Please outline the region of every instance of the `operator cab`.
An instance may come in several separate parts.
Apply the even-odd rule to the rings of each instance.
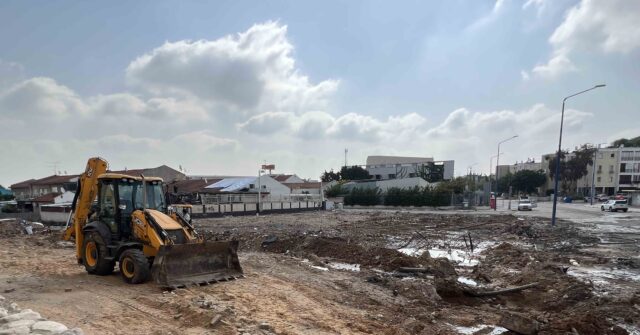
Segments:
[[[118,239],[127,238],[131,235],[131,218],[134,210],[153,209],[162,212],[166,212],[166,205],[162,185],[162,179],[158,178],[145,178],[143,183],[143,178],[117,174],[106,173],[98,177],[98,216],[100,221],[106,224],[109,228],[113,237]],[[144,189],[146,189],[146,198],[145,200]]]

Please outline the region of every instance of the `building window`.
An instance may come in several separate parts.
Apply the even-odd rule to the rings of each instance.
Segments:
[[[375,178],[376,180],[380,180],[381,179],[381,175],[377,174],[376,173]]]
[[[629,161],[633,159],[633,151],[622,151],[621,156],[621,160],[624,161]]]
[[[613,158],[615,157],[615,154],[613,153],[611,153],[610,157]]]
[[[396,177],[396,175],[394,174],[388,174],[388,178],[391,179],[395,179]]]
[[[597,178],[597,182],[600,183],[601,182],[601,178],[599,175]]]
[[[610,177],[610,183],[613,183],[613,177]]]
[[[621,163],[620,166],[620,172],[626,172],[626,163]]]
[[[614,173],[614,165],[610,165],[609,172],[610,173]]]
[[[412,178],[416,177],[416,173],[409,173],[409,177]]]
[[[255,188],[255,184],[250,184],[249,187],[250,189],[254,189]]]
[[[631,175],[621,175],[619,179],[619,184],[630,184],[631,182]]]
[[[602,171],[602,165],[598,165],[597,173],[601,173]]]

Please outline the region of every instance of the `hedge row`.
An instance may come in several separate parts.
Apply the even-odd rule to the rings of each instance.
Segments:
[[[355,188],[349,193],[344,196],[344,205],[355,205],[370,206],[383,204],[389,206],[429,206],[433,207],[440,206],[446,206],[450,204],[450,194],[446,191],[434,189],[427,187],[415,187],[410,189],[390,188],[383,194],[378,188],[368,189]]]

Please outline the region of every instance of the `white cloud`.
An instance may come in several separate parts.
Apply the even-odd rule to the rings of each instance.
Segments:
[[[292,55],[293,47],[286,37],[287,27],[276,22],[268,22],[263,24],[256,24],[245,32],[213,40],[187,41],[168,42],[132,62],[127,69],[127,77],[132,83],[156,94],[191,96],[219,105],[218,111],[229,112],[238,111],[248,114],[256,114],[264,110],[300,113],[313,109],[324,108],[328,97],[337,89],[338,81],[328,80],[314,84],[296,68]]]
[[[569,58],[563,53],[559,53],[550,59],[547,64],[543,64],[535,66],[531,71],[534,74],[540,77],[548,79],[552,79],[564,74],[571,72],[577,71],[577,68],[573,64]]]
[[[504,12],[506,0],[495,0],[494,5],[491,12],[485,16],[482,17],[474,22],[465,29],[468,31],[474,31],[482,28],[492,23]]]
[[[253,116],[245,122],[238,125],[239,129],[251,133],[262,135],[266,135],[276,133],[283,131],[290,131],[292,123],[295,117],[292,113],[278,112],[269,112]]]
[[[51,78],[37,77],[22,82],[15,85],[4,92],[0,92],[0,115],[9,119],[42,118],[47,120],[54,119],[62,119],[67,118],[73,115],[82,115],[86,113],[87,107],[80,97],[72,90],[65,86],[59,84]]]
[[[560,75],[577,70],[570,59],[570,55],[576,50],[593,51],[601,51],[605,53],[616,53],[627,54],[640,48],[640,2],[636,1],[618,0],[599,1],[591,0],[582,0],[580,3],[568,10],[563,22],[558,26],[550,37],[549,42],[553,48],[552,55],[547,63],[534,67],[532,73],[544,78],[554,78]],[[541,1],[530,1],[525,4],[526,6],[529,2],[545,4]]]
[[[348,113],[335,118],[326,112],[312,111],[298,116],[292,113],[274,112],[263,113],[252,117],[244,123],[239,124],[238,128],[246,132],[262,135],[281,133],[289,133],[296,137],[310,140],[331,138],[355,141],[369,141],[410,136],[415,132],[424,127],[427,119],[415,113],[398,116],[391,116],[384,120],[377,119],[373,117],[356,113]]]
[[[554,32],[548,41],[557,49],[568,48],[572,49],[581,48],[589,49],[598,47],[607,52],[627,53],[640,47],[640,1],[618,0],[598,1],[592,0],[583,0],[582,2],[569,10],[564,21]]]

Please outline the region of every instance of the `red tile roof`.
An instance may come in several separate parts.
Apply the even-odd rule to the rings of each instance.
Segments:
[[[15,190],[15,189],[24,188],[28,188],[32,185],[34,181],[37,181],[34,179],[31,179],[17,183],[14,184],[10,186],[10,189]]]
[[[285,181],[293,175],[290,174],[282,174],[280,175],[272,176],[272,178],[279,182],[283,182]]]
[[[33,199],[33,202],[37,202],[52,203],[54,202],[55,197],[59,196],[62,193],[58,193],[54,192],[55,193],[50,193],[42,195]]]
[[[53,185],[62,184],[70,182],[70,180],[80,176],[78,175],[54,175],[36,180],[31,184],[34,185]]]
[[[122,174],[135,177],[140,177],[141,173],[142,175],[146,169],[126,169],[128,170],[109,171],[106,172],[113,173]]]
[[[169,184],[169,192],[174,193],[195,193],[206,192],[205,188],[207,185],[211,185],[223,179],[221,178],[217,179],[193,179],[177,181]]]

